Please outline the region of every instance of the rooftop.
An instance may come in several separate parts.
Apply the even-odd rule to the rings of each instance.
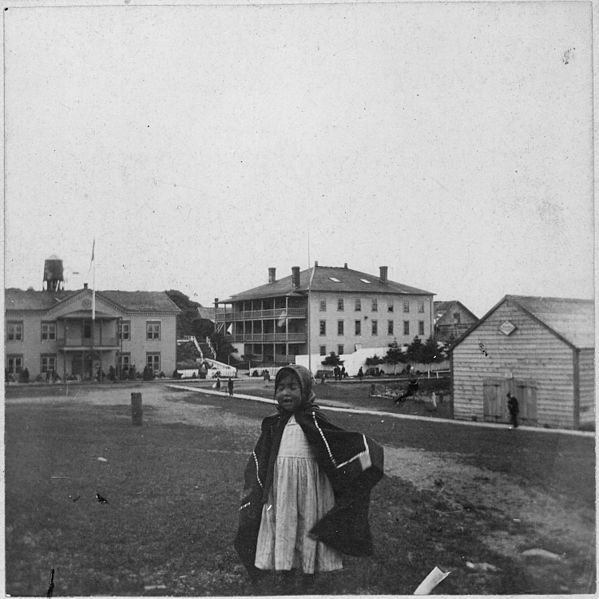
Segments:
[[[308,291],[308,286],[313,291],[323,292],[396,294],[415,295],[434,295],[434,293],[389,280],[381,281],[380,276],[358,271],[344,267],[316,266],[299,272],[299,285],[294,288],[291,275],[269,283],[233,295],[228,299],[219,303],[282,296],[304,296]]]
[[[531,314],[574,346],[578,348],[591,348],[595,346],[594,307],[594,300],[546,297],[508,295],[504,299],[512,300],[525,311]]]
[[[148,311],[167,312],[178,312],[179,310],[175,303],[170,299],[164,291],[135,291],[104,290],[96,292],[96,298],[104,298],[121,307],[128,312],[144,312]],[[84,291],[85,289],[53,292],[10,288],[5,290],[5,310],[48,310],[65,300]]]

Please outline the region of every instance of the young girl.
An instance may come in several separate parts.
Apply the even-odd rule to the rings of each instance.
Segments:
[[[235,546],[252,579],[257,579],[262,570],[289,572],[297,569],[306,574],[342,569],[342,553],[359,556],[372,554],[372,541],[368,521],[369,492],[383,475],[383,452],[381,447],[361,433],[346,431],[330,423],[320,412],[315,400],[310,372],[302,366],[290,365],[280,369],[275,378],[275,399],[278,405],[278,414],[263,419],[260,437],[245,469],[245,483],[241,501],[239,525]]]

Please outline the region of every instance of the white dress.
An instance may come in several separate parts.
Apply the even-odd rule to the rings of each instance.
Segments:
[[[338,551],[308,536],[309,531],[334,505],[334,495],[331,483],[319,466],[303,431],[292,415],[284,429],[274,470],[273,485],[269,493],[269,500],[263,507],[257,543],[255,566],[263,570],[290,570],[298,567],[305,573],[337,570],[343,568],[341,555]]]

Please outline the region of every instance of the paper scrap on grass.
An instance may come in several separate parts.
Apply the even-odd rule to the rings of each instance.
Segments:
[[[532,557],[540,557],[549,559],[554,560],[560,560],[563,558],[559,555],[541,548],[531,548],[533,549],[528,549],[522,552],[522,555]]]
[[[168,589],[167,588],[167,586],[163,584],[158,584],[156,585],[145,585],[144,588],[145,591],[162,590]]]
[[[102,457],[98,457],[97,460],[100,461],[104,462],[108,462],[108,460],[106,458]]]
[[[469,569],[486,572],[488,571],[495,572],[499,570],[496,566],[485,562],[479,563],[474,563],[467,560],[466,565]]]
[[[424,595],[428,594],[441,582],[451,573],[449,571],[445,572],[438,567],[436,565],[416,589],[413,594],[418,595]]]

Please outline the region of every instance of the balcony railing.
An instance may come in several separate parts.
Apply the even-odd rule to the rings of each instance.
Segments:
[[[57,344],[58,348],[81,347],[92,347],[92,340],[88,338],[83,339],[61,338],[57,338]],[[94,339],[93,346],[95,348],[109,348],[118,347],[120,344],[119,340],[115,337],[104,337],[101,339]]]
[[[297,318],[306,318],[307,314],[307,310],[304,308],[276,308],[278,309],[257,310],[234,312],[228,312],[225,314],[217,314],[216,318],[217,322],[227,322],[253,320],[274,319],[278,319],[286,313],[284,317],[288,319]]]
[[[305,343],[307,340],[307,333],[247,333],[245,334],[234,334],[232,337],[232,342],[243,343]]]

